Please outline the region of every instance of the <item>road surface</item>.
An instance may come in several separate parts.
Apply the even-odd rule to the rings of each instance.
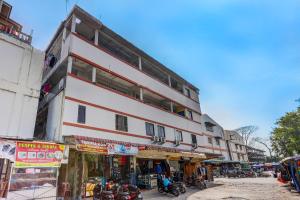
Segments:
[[[213,186],[207,189],[202,191],[198,191],[197,189],[188,189],[187,193],[183,194],[176,198],[171,195],[167,194],[160,194],[155,190],[148,192],[144,192],[144,199],[147,200],[296,200],[300,200],[300,194],[296,193],[290,191],[288,187],[284,185],[279,183],[276,179],[270,177],[268,178],[216,178]]]

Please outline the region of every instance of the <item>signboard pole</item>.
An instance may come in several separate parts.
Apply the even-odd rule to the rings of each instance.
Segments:
[[[14,162],[11,162],[11,166],[9,178],[8,182],[7,193],[6,195],[7,197],[10,190],[10,184],[11,186],[10,182],[11,184],[11,179],[13,171],[14,166]],[[7,199],[7,198],[8,197],[4,198]]]

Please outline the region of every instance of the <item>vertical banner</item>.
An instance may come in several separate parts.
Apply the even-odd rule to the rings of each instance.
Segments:
[[[63,158],[63,154],[64,152],[65,146],[63,145],[52,143],[36,142],[18,141],[16,144],[16,155],[15,166],[16,168],[37,167],[60,167],[61,162]]]

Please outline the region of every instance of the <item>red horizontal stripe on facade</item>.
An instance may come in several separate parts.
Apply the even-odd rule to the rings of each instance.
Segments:
[[[145,136],[131,133],[120,131],[113,130],[96,127],[86,125],[82,124],[75,123],[69,122],[63,122],[63,125],[66,126],[70,126],[74,127],[87,129],[91,130],[107,132],[120,135],[124,135],[126,136],[140,138],[146,139],[150,139],[153,137],[149,136]],[[210,149],[217,150],[222,150],[222,149],[210,147],[202,146],[198,146],[198,147]],[[191,144],[185,143],[179,143],[182,145],[188,146],[192,146]],[[174,143],[173,141],[169,140],[165,141],[169,143]]]
[[[201,136],[204,136],[200,133],[199,133],[187,130],[170,125],[162,123],[148,119],[134,115],[120,111],[113,109],[109,108],[99,105],[85,101],[77,99],[72,97],[66,96],[65,99],[75,102],[91,106],[97,108],[109,111],[123,115],[132,117],[138,119],[148,122],[154,123],[157,124],[168,127],[176,129],[182,131],[190,133]]]
[[[91,81],[89,81],[85,79],[79,77],[73,74],[69,73],[68,72],[68,76],[70,76],[74,78],[85,82],[93,85],[110,91],[111,92],[116,93],[118,94],[126,97],[139,102],[145,104],[145,105],[153,107],[160,110],[171,114],[184,119],[187,120],[200,124],[201,124],[201,123],[187,118],[176,114],[171,112],[158,107],[150,104],[145,103],[142,101],[137,99],[130,96],[117,91],[109,88],[107,87],[102,86],[98,84],[96,84]]]
[[[135,66],[130,63],[126,62],[128,61],[123,60],[116,56],[112,54],[112,53],[98,45],[96,45],[82,36],[75,32],[72,32],[73,35],[86,42],[98,49],[101,49],[99,50],[103,51],[116,59],[128,65],[136,70],[137,70],[158,82],[161,84],[168,86],[169,88],[182,95],[197,103],[198,104],[200,104],[201,103],[193,99],[186,96],[175,89],[171,87],[167,84],[163,82],[152,76],[151,76],[144,72],[136,68],[139,66]]]
[[[145,86],[143,86],[139,84],[134,81],[127,78],[112,71],[107,69],[104,67],[89,60],[79,55],[72,52],[71,51],[70,56],[71,56],[75,58],[85,62],[99,69],[109,73],[113,75],[118,77],[119,78],[129,82],[135,85],[145,89],[163,98],[165,98],[183,107],[185,107],[190,110],[200,115],[201,115],[201,113],[193,109],[183,105],[182,104],[170,99],[171,98],[166,97],[161,94],[154,91]],[[199,121],[198,123],[200,123]]]

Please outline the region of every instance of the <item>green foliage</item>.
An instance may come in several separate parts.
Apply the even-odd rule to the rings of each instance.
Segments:
[[[271,141],[273,150],[279,155],[286,157],[288,156],[292,156],[295,154],[300,154],[300,106],[296,111],[290,112],[287,113],[276,122],[276,128],[272,131],[271,136]]]

